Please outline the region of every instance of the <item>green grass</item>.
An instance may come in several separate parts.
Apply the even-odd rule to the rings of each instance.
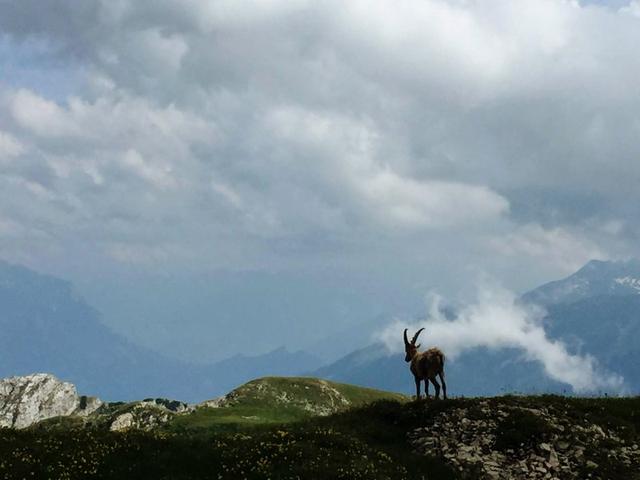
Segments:
[[[326,417],[314,417],[304,421],[281,425],[245,426],[234,433],[224,433],[216,429],[177,433],[156,431],[150,432],[129,431],[120,433],[92,429],[0,430],[0,478],[121,479],[153,478],[162,479],[249,479],[270,478],[293,479],[297,478],[390,479],[405,478],[410,479],[433,478],[448,480],[456,477],[441,461],[411,453],[405,434],[413,426],[417,412],[424,409],[424,404],[413,405],[387,400]]]
[[[311,418],[321,414],[333,413],[381,400],[407,401],[408,398],[400,394],[305,377],[265,377],[247,383],[231,392],[229,404],[218,408],[210,407],[200,408],[188,415],[176,416],[166,428],[170,431],[177,432],[201,429],[220,431],[238,431],[247,426],[252,426],[294,422]]]
[[[172,432],[184,432],[190,430],[204,430],[225,432],[242,430],[246,427],[272,424],[289,423],[301,420],[310,416],[295,408],[288,408],[282,407],[276,410],[272,407],[261,407],[257,405],[246,406],[242,405],[226,408],[202,408],[190,414],[174,418],[165,428]]]
[[[299,406],[306,402],[316,405],[323,405],[330,406],[334,404],[341,408],[336,399],[340,396],[347,400],[350,406],[357,406],[383,399],[405,400],[408,398],[401,394],[318,379],[310,377],[265,377],[248,382],[232,391],[230,395],[235,398],[233,404],[281,405],[283,397],[289,397],[295,405]]]

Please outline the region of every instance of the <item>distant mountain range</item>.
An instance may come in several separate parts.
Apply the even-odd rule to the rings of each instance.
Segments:
[[[48,372],[77,385],[80,391],[93,393],[106,400],[132,400],[150,396],[183,399],[192,403],[219,395],[253,378],[269,375],[292,375],[307,374],[328,379],[412,394],[413,384],[402,354],[389,355],[383,345],[375,343],[358,349],[323,367],[319,359],[305,351],[290,352],[283,348],[261,355],[241,354],[210,365],[196,365],[174,359],[139,346],[112,331],[101,322],[99,313],[75,294],[68,282],[0,261],[0,377]],[[630,392],[640,392],[640,283],[640,260],[623,262],[592,261],[569,277],[543,285],[522,295],[521,302],[542,304],[548,312],[544,322],[548,336],[564,342],[572,353],[589,353],[607,370],[622,375]],[[527,359],[516,349],[489,350],[476,348],[447,363],[446,368],[450,392],[455,395],[491,395],[510,392],[570,392],[570,386],[549,379],[538,363]],[[383,318],[376,318],[369,324],[356,325],[353,329],[361,339],[382,326]]]
[[[293,375],[318,367],[321,361],[304,352],[288,352],[284,347],[263,355],[238,355],[230,359],[209,365],[194,365],[167,357],[136,345],[113,332],[102,323],[98,312],[73,293],[71,284],[57,278],[36,273],[26,268],[0,262],[0,377],[31,374],[38,372],[50,372],[62,379],[75,383],[81,391],[94,393],[104,399],[130,400],[153,396],[184,399],[191,402],[203,400],[226,392],[232,388],[258,376],[273,375]]]
[[[595,357],[605,370],[622,375],[629,390],[635,393],[640,392],[640,279],[640,260],[614,262],[593,260],[569,277],[543,285],[521,296],[521,302],[541,304],[548,311],[543,323],[550,338],[564,341],[571,353],[587,353]],[[570,386],[548,379],[538,363],[525,359],[518,350],[505,349],[499,350],[475,349],[464,353],[446,367],[450,392],[460,395],[490,395],[507,392],[537,393],[546,392],[571,392]],[[390,356],[382,344],[375,344],[355,351],[333,363],[311,373],[328,379],[411,393],[414,387],[402,355]]]

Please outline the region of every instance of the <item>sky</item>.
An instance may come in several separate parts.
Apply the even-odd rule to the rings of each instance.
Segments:
[[[570,274],[589,260],[639,257],[640,113],[640,1],[483,0],[305,1],[193,0],[0,0],[0,259],[67,278],[104,313],[106,323],[138,342],[183,358],[209,360],[245,349],[249,332],[255,352],[286,345],[294,349],[377,316],[418,311],[430,290],[461,300],[471,297],[479,277],[488,275],[515,293]]]

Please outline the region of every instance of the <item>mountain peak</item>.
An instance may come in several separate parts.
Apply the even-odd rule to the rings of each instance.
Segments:
[[[524,301],[546,305],[573,303],[588,297],[603,295],[612,295],[619,296],[640,294],[640,259],[628,259],[615,261],[591,260],[573,274],[563,279],[550,282],[522,295]]]

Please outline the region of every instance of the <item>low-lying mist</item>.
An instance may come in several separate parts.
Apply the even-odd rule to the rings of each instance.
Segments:
[[[622,393],[625,381],[621,376],[604,370],[590,354],[571,354],[563,342],[548,337],[542,322],[546,312],[541,306],[520,303],[515,294],[501,287],[482,285],[478,289],[475,301],[458,309],[453,319],[447,318],[443,309],[444,299],[437,294],[429,294],[427,298],[427,316],[425,320],[408,322],[397,319],[377,335],[391,353],[403,351],[402,330],[407,327],[411,335],[421,327],[426,328],[418,340],[424,349],[435,345],[443,350],[449,360],[455,361],[458,356],[468,350],[483,347],[491,349],[514,348],[521,350],[525,359],[537,361],[541,364],[546,375],[553,379],[570,385],[576,393],[602,391]]]

